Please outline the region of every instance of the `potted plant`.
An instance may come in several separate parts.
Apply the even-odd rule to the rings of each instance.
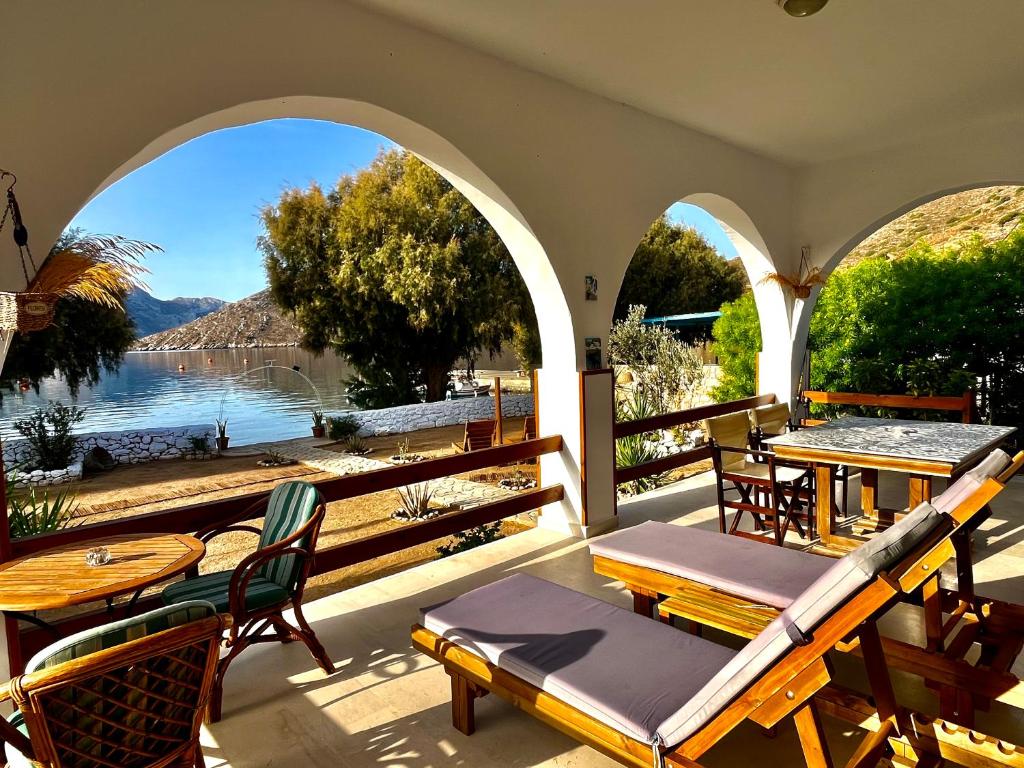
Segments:
[[[230,438],[227,436],[226,432],[228,421],[227,419],[217,419],[216,422],[217,431],[216,442],[218,451],[225,451],[228,447]]]
[[[324,411],[318,409],[312,409],[312,434],[314,438],[323,438],[326,432]]]

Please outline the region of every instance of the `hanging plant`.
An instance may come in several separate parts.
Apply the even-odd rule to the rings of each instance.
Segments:
[[[771,273],[764,276],[759,283],[763,285],[773,283],[779,286],[785,291],[790,292],[795,298],[804,299],[808,298],[814,286],[824,284],[825,280],[820,267],[810,267],[807,257],[808,249],[804,247],[801,251],[801,260],[798,272],[794,275],[787,275],[780,273]]]
[[[56,302],[63,297],[73,297],[123,311],[122,297],[135,288],[146,288],[140,276],[149,271],[139,263],[146,253],[161,250],[158,246],[117,236],[81,236],[73,238],[60,249],[51,253],[37,269],[28,241],[28,231],[23,221],[14,190],[17,180],[13,173],[0,169],[0,179],[11,179],[7,191],[7,205],[0,220],[0,231],[10,219],[13,237],[18,249],[26,282],[25,290],[18,292],[0,292],[0,329],[28,332],[41,330],[52,324]],[[29,266],[34,274],[29,278]]]

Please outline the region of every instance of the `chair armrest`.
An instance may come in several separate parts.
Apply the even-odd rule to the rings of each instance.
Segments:
[[[229,596],[229,612],[234,616],[245,615],[245,592],[249,582],[260,565],[276,558],[289,555],[295,555],[305,558],[313,558],[313,551],[293,545],[310,533],[321,521],[327,509],[321,504],[314,515],[303,526],[281,541],[260,549],[244,558],[235,568],[228,586]]]
[[[257,500],[229,519],[203,527],[194,535],[205,543],[223,533],[231,531],[240,531],[260,533],[260,529],[253,526],[238,526],[240,522],[258,517],[257,511],[262,507],[266,507],[269,501],[269,493],[264,497]]]

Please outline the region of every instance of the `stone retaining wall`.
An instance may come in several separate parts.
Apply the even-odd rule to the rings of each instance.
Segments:
[[[492,396],[484,396],[408,405],[382,409],[347,413],[360,424],[359,434],[366,437],[387,435],[423,429],[461,424],[468,420],[476,420],[494,418],[495,400]],[[521,417],[533,414],[533,394],[528,394],[502,395],[502,417]]]
[[[119,464],[135,464],[164,459],[178,458],[189,450],[188,437],[207,434],[213,447],[215,431],[215,426],[206,424],[138,430],[84,433],[76,436],[78,446],[73,458],[79,465],[79,478],[81,474],[81,460],[88,451],[97,446],[106,449]],[[31,457],[31,451],[26,439],[16,439],[3,442],[3,459],[6,467],[13,467],[24,463]]]

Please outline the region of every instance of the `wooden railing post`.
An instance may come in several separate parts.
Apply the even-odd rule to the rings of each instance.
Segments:
[[[495,408],[496,432],[497,444],[500,445],[503,443],[503,426],[501,384],[501,380],[500,376],[494,376],[494,396]]]

